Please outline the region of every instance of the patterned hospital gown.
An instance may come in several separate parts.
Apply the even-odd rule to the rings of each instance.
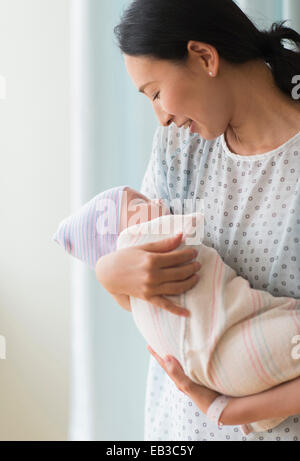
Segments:
[[[240,156],[230,152],[224,134],[212,141],[205,140],[197,133],[193,134],[173,124],[167,127],[159,126],[155,134],[151,158],[142,185],[141,192],[150,198],[163,198],[172,209],[174,199],[180,200],[184,209],[184,200],[192,199],[193,207],[189,212],[195,211],[197,200],[204,199],[205,225],[204,244],[217,250],[225,263],[232,267],[241,276],[248,280],[252,288],[269,291],[272,295],[300,298],[300,193],[299,188],[300,166],[300,132],[279,148],[262,155]],[[277,441],[300,441],[300,415],[292,416],[275,428],[266,432],[252,433],[245,437],[238,426],[224,426],[220,428],[209,420],[185,394],[180,391],[154,358],[150,355],[146,394],[144,439],[148,441],[243,441]]]

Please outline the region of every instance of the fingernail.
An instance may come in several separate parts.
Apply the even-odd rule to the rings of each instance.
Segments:
[[[190,312],[188,310],[184,310],[182,314],[184,317],[189,317],[190,316]]]
[[[197,250],[194,250],[194,256],[197,257],[199,253]]]
[[[169,369],[171,368],[172,364],[172,359],[168,357],[167,357],[164,362],[166,368]]]

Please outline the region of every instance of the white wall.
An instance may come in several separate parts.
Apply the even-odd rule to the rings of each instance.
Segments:
[[[69,401],[70,345],[70,333],[69,258],[51,239],[59,221],[70,213],[70,198],[69,63],[69,0],[0,0],[0,75],[6,78],[6,99],[0,99],[0,329],[0,334],[6,337],[6,360],[0,360],[0,440],[67,440]]]

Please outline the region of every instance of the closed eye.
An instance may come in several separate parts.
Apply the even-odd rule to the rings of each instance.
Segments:
[[[158,99],[159,99],[160,92],[158,92],[155,96],[153,100],[154,101]]]

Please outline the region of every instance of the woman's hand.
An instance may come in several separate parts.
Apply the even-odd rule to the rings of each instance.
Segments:
[[[220,421],[224,425],[242,425],[273,418],[282,418],[300,414],[300,377],[296,379],[286,382],[257,394],[241,397],[232,397],[222,413]],[[166,372],[176,385],[178,389],[188,395],[198,408],[206,415],[209,407],[220,394],[210,389],[195,383],[186,376],[180,364],[175,357],[170,357],[171,361],[167,362],[157,355],[148,344],[147,348]]]
[[[171,356],[167,356],[164,360],[148,345],[147,346],[148,350],[158,362],[175,384],[179,390],[187,395],[190,393],[195,383],[186,376],[182,367],[176,358]]]
[[[204,387],[193,382],[184,372],[183,368],[175,357],[168,356],[163,360],[148,344],[147,348],[148,350],[158,362],[175,384],[179,390],[191,398],[201,411],[206,414],[209,407],[213,402],[220,394],[210,389]]]
[[[96,269],[96,278],[111,295],[123,295],[132,296],[147,301],[172,313],[183,316],[188,316],[190,312],[180,306],[176,306],[172,301],[163,297],[182,294],[194,287],[199,279],[199,276],[195,274],[201,267],[198,262],[190,262],[198,256],[196,251],[188,248],[182,250],[174,251],[182,242],[182,234],[177,235],[179,236],[148,244],[119,250],[103,257],[97,262]]]

